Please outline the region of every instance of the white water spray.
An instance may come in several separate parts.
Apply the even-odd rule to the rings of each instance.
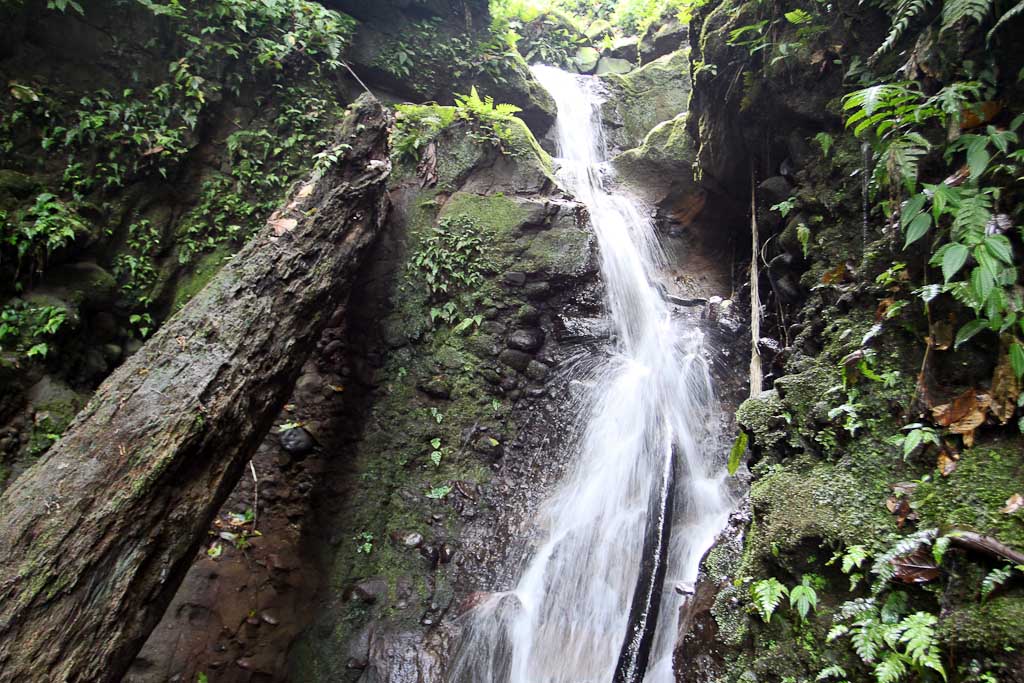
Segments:
[[[606,157],[595,81],[548,67],[534,67],[533,72],[558,105],[559,179],[587,208],[599,242],[608,311],[617,340],[616,350],[594,374],[578,454],[566,478],[535,520],[541,540],[514,590],[494,595],[474,609],[449,675],[451,683],[611,683],[617,670],[637,670],[636,656],[619,658],[626,640],[638,640],[656,621],[644,683],[671,683],[678,614],[685,588],[695,583],[700,559],[727,521],[729,506],[715,430],[717,410],[699,329],[675,323],[654,282],[663,258],[651,221],[633,199],[606,191],[603,179]],[[643,580],[663,557],[665,561],[663,586]],[[659,590],[661,595],[639,595],[641,604],[660,603],[660,610],[636,609],[635,590]],[[656,504],[670,488],[673,473],[676,483],[668,514]],[[650,552],[667,536],[667,552]],[[670,519],[668,534],[658,532]]]

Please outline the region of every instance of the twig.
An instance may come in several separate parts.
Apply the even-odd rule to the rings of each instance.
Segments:
[[[249,465],[254,485],[253,521],[253,532],[257,532],[258,510],[258,479],[254,465],[252,460],[250,460]]]
[[[993,537],[979,534],[975,532],[960,530],[955,530],[947,534],[953,544],[968,550],[972,550],[989,556],[995,559],[1007,561],[1016,564],[1024,564],[1024,553],[1010,548]]]
[[[368,87],[365,84],[358,76],[347,62],[341,60],[341,63],[345,68],[365,91],[370,95],[375,97]]]
[[[758,347],[760,336],[760,300],[758,282],[759,277],[758,260],[760,251],[759,246],[758,226],[756,220],[756,188],[754,171],[751,167],[751,222],[752,244],[750,267],[750,297],[751,319],[751,356],[749,373],[750,397],[757,397],[762,391],[762,373],[760,353]]]

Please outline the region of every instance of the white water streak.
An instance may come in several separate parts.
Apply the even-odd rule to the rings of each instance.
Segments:
[[[449,676],[452,683],[610,683],[627,629],[633,592],[638,578],[651,492],[663,482],[663,471],[674,443],[678,459],[675,509],[660,616],[645,683],[671,683],[678,612],[684,598],[674,588],[695,583],[699,561],[727,520],[729,509],[715,431],[716,406],[699,330],[675,323],[653,280],[664,260],[650,219],[634,199],[607,191],[603,179],[606,159],[595,80],[547,67],[534,67],[534,73],[558,104],[559,179],[587,208],[599,242],[608,313],[618,340],[615,352],[594,374],[585,429],[572,470],[537,516],[536,525],[542,538],[514,591],[497,594],[475,609]]]

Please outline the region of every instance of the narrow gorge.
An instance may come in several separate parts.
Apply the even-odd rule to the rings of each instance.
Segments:
[[[840,0],[0,0],[0,416],[0,681],[163,683],[812,683],[1024,683],[1024,204],[1024,51],[1017,40],[1024,5],[1007,0]]]

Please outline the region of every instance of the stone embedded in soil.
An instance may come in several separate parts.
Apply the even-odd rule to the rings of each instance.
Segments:
[[[366,604],[374,604],[382,596],[386,595],[388,591],[388,583],[386,579],[382,577],[372,577],[359,582],[353,586],[350,592],[350,597],[361,601]]]
[[[526,274],[518,271],[513,271],[505,273],[504,280],[505,284],[514,287],[522,287],[526,282]]]
[[[538,350],[544,343],[544,334],[542,330],[534,328],[528,328],[526,329],[516,329],[510,336],[508,340],[508,345],[510,348],[522,351],[531,352]]]
[[[396,543],[408,548],[418,548],[423,544],[424,540],[422,534],[415,532],[395,532],[392,536]]]
[[[506,349],[499,354],[499,360],[506,365],[520,372],[524,372],[531,361],[533,360],[531,355],[522,351],[511,349]]]
[[[424,393],[433,398],[445,400],[449,399],[451,395],[451,390],[447,383],[439,377],[434,377],[417,385],[417,388]]]
[[[285,431],[280,435],[279,440],[282,448],[290,454],[298,456],[307,454],[313,450],[315,446],[315,442],[312,436],[308,431],[301,427],[296,427]]]

